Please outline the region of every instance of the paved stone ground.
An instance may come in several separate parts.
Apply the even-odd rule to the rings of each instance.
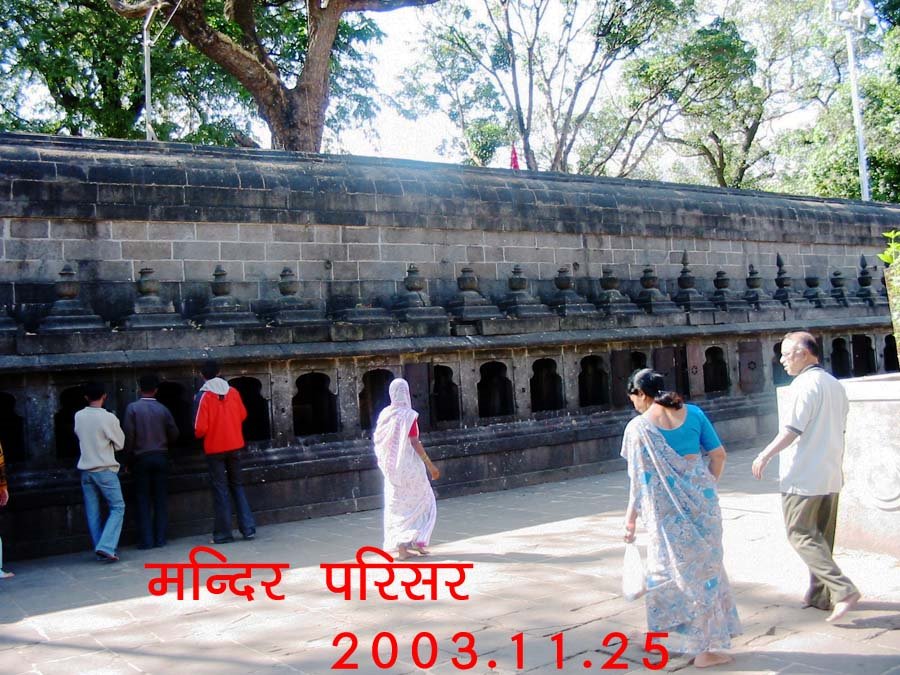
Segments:
[[[431,562],[473,562],[464,587],[471,599],[457,602],[443,594],[437,602],[346,600],[327,591],[319,563],[351,560],[359,546],[380,544],[380,510],[260,528],[257,540],[218,547],[233,562],[288,562],[291,566],[277,590],[287,596],[283,601],[269,600],[258,587],[257,600],[202,591],[200,600],[150,596],[146,586],[153,574],[142,566],[147,562],[186,562],[193,546],[208,544],[205,537],[186,538],[154,551],[123,550],[120,564],[98,565],[89,552],[10,564],[17,577],[0,583],[0,673],[216,673],[329,673],[349,642],[333,646],[334,637],[345,630],[358,635],[359,645],[349,661],[360,664],[357,673],[416,673],[410,649],[416,633],[433,633],[440,651],[428,673],[513,673],[516,665],[512,635],[523,633],[525,672],[597,673],[618,647],[617,641],[602,642],[610,632],[624,632],[630,643],[619,661],[629,671],[643,671],[644,603],[624,601],[618,590],[623,545],[619,539],[626,495],[624,472],[441,501]],[[837,626],[825,624],[823,611],[798,608],[806,580],[805,568],[785,541],[775,480],[753,481],[749,469],[753,452],[733,451],[721,487],[726,543],[726,561],[745,628],[734,647],[735,662],[718,672],[884,674],[900,675],[900,566],[896,558],[840,549],[838,561],[864,594],[858,609]],[[390,669],[379,669],[373,662],[371,644],[381,630],[396,635],[400,657]],[[478,655],[477,665],[466,672],[451,661],[457,653],[451,637],[462,630],[473,634]],[[562,634],[564,661],[557,669],[554,634]],[[692,669],[683,659],[672,658],[663,671]],[[387,658],[387,641],[382,641],[380,654]],[[421,656],[428,656],[427,642],[422,642]]]

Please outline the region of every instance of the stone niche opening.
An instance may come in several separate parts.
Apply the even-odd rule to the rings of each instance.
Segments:
[[[336,394],[331,392],[331,380],[329,376],[320,372],[311,372],[297,378],[296,383],[297,394],[292,398],[293,430],[296,437],[334,433],[339,431],[339,420]]]
[[[432,373],[431,410],[433,421],[437,423],[449,423],[459,421],[461,417],[460,410],[460,395],[459,386],[453,381],[453,371],[449,366],[434,365]]]
[[[705,363],[703,364],[704,392],[708,397],[727,395],[730,385],[730,380],[728,370],[728,365],[726,360],[724,350],[720,347],[714,346],[706,349],[705,354]]]
[[[664,377],[666,390],[678,392],[687,401],[690,397],[690,391],[687,361],[687,350],[685,345],[655,348],[652,353],[653,368]]]
[[[262,382],[256,378],[243,376],[230,379],[228,383],[239,392],[247,412],[247,417],[243,424],[243,431],[245,442],[266,442],[271,440],[271,426],[269,402],[262,394]]]
[[[774,386],[780,386],[789,384],[792,379],[787,373],[781,363],[781,350],[782,342],[780,341],[773,346],[772,371],[772,378]]]
[[[548,358],[535,360],[532,367],[533,374],[530,380],[531,412],[555,411],[565,407],[562,379],[557,370],[557,364],[555,360]]]
[[[583,408],[592,407],[608,407],[610,403],[610,377],[601,356],[592,355],[583,358],[580,363],[581,367],[578,380],[579,388],[579,406]]]
[[[847,341],[843,338],[837,338],[832,341],[831,364],[832,375],[837,378],[841,379],[851,377],[852,373],[851,366],[852,361],[850,352],[848,348]]]
[[[896,341],[895,337],[892,335],[887,335],[885,338],[884,361],[884,368],[886,372],[896,372],[900,371],[900,363],[898,363],[898,355]]]
[[[172,381],[165,381],[160,383],[155,398],[171,412],[179,430],[179,436],[174,446],[174,448],[179,455],[192,454],[196,449],[196,454],[200,454],[201,442],[195,439],[194,432],[193,398],[189,388],[180,383]]]
[[[58,460],[68,461],[79,457],[80,453],[78,439],[74,432],[74,415],[88,404],[85,399],[83,384],[63,390],[59,396],[59,409],[54,416],[54,431],[56,446],[56,455]]]
[[[24,441],[24,420],[15,412],[16,400],[12,394],[0,391],[0,445],[2,445],[5,463],[26,461],[27,457]]]
[[[863,334],[854,334],[851,338],[853,366],[853,373],[854,377],[860,377],[868,375],[875,374],[877,370],[876,363],[876,357],[872,339],[868,336]]]
[[[359,395],[360,426],[364,431],[373,429],[381,410],[390,403],[389,392],[390,383],[395,377],[391,371],[383,369],[377,369],[364,373],[363,378],[363,388]]]
[[[515,410],[512,383],[507,376],[507,366],[500,362],[492,361],[481,365],[480,370],[481,378],[477,385],[478,395],[478,409],[480,418],[507,416],[513,415]]]

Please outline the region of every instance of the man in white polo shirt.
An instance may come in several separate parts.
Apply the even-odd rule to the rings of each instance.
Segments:
[[[819,365],[819,347],[814,337],[808,332],[793,332],[786,335],[781,344],[781,363],[788,374],[795,377],[789,388],[789,403],[783,427],[775,438],[759,453],[752,466],[753,475],[759,480],[770,459],[780,453],[779,468],[783,511],[788,539],[810,570],[810,586],[805,597],[805,605],[832,611],[826,621],[833,622],[841,618],[856,605],[861,595],[852,581],[844,575],[833,559],[833,552],[839,493],[843,483],[842,466],[846,421],[849,405],[843,386]]]

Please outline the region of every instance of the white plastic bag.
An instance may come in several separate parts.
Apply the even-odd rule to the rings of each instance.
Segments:
[[[622,580],[622,592],[625,599],[630,601],[640,598],[646,591],[646,583],[645,572],[639,549],[635,543],[626,543],[623,563]]]

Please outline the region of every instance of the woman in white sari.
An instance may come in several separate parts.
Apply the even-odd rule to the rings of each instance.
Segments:
[[[627,460],[631,489],[625,524],[625,542],[634,541],[636,522],[639,515],[648,533],[646,576],[646,601],[648,632],[668,632],[666,643],[669,650],[693,657],[694,665],[699,668],[722,665],[733,661],[732,657],[719,651],[731,647],[731,638],[742,632],[723,561],[722,524],[716,484],[725,464],[725,451],[713,427],[700,408],[685,404],[677,393],[664,390],[664,377],[648,368],[633,373],[627,384],[629,397],[640,415],[628,422],[623,439],[622,455]]]
[[[429,553],[426,549],[436,522],[436,501],[429,479],[437,480],[441,474],[431,461],[420,441],[417,421],[418,413],[412,409],[408,383],[399,378],[392,381],[389,388],[390,404],[379,413],[373,437],[375,452],[379,467],[384,476],[384,551],[398,550],[398,559],[408,559],[410,549],[423,555]]]

